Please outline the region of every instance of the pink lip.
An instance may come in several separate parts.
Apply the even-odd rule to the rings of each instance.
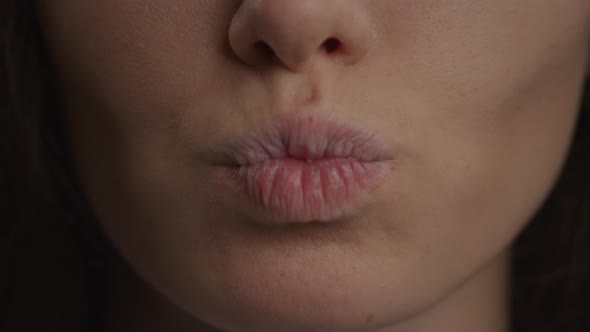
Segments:
[[[336,221],[357,209],[364,198],[379,184],[380,180],[391,167],[393,153],[383,142],[374,135],[363,130],[323,117],[316,113],[301,115],[296,113],[283,115],[279,120],[246,137],[242,137],[229,144],[225,156],[227,161],[220,174],[224,184],[243,195],[255,209],[255,221],[266,224],[277,224]]]

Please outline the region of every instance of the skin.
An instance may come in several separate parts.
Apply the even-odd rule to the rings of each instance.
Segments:
[[[157,324],[179,331],[385,331],[507,331],[510,244],[542,204],[560,172],[573,133],[590,38],[590,2],[583,0],[560,1],[510,0],[348,0],[250,0],[240,1],[184,0],[40,0],[39,10],[61,83],[72,151],[85,190],[99,221],[124,259],[113,273],[112,308],[107,331],[163,330]],[[202,151],[219,146],[232,135],[247,133],[279,112],[327,112],[383,136],[397,151],[396,164],[350,222],[327,227],[307,226],[289,229],[257,228],[234,207],[240,203],[212,180],[215,167]],[[251,50],[257,40],[263,40],[276,52],[277,59]],[[322,50],[322,42],[337,35],[343,46],[332,54]]]

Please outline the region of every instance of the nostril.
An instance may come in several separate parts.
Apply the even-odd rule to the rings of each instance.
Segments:
[[[322,45],[328,54],[332,53],[336,51],[341,47],[341,43],[338,39],[334,38],[329,38]]]
[[[284,61],[293,60],[293,54],[283,54],[286,58],[279,58],[279,54],[276,53],[274,48],[270,44],[263,40],[259,40],[251,44],[251,50],[253,50],[255,54],[253,54],[257,59],[256,61],[262,60],[263,61],[280,61]],[[334,37],[330,37],[323,42],[318,50],[330,55],[338,56],[340,54],[334,54],[337,52],[342,53],[341,51],[344,46],[342,42],[338,39]]]
[[[275,53],[271,46],[267,43],[263,41],[258,41],[254,44],[254,48],[259,51],[269,56],[273,56],[276,54]]]

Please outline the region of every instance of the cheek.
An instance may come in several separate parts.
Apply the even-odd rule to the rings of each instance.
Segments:
[[[396,225],[396,231],[407,235],[408,247],[416,248],[419,253],[425,289],[436,292],[432,287],[442,280],[458,280],[505,249],[519,232],[531,219],[551,190],[565,161],[575,124],[583,72],[580,57],[554,71],[555,62],[549,66],[538,67],[535,75],[524,75],[509,83],[523,86],[525,90],[514,90],[499,96],[493,93],[475,98],[465,97],[462,103],[472,107],[450,108],[443,104],[432,105],[425,99],[407,97],[406,102],[415,113],[405,114],[404,140],[408,145],[383,197],[390,197],[379,214],[391,216],[389,220]],[[445,262],[445,271],[440,271],[440,262]],[[485,103],[480,102],[479,98],[485,98]],[[467,84],[463,80],[453,82]]]
[[[439,16],[441,23],[457,17],[467,18],[461,25],[425,26],[420,29],[420,18],[407,13],[419,23],[412,26],[417,31],[428,31],[413,40],[405,40],[400,49],[367,66],[368,77],[381,88],[367,92],[366,100],[376,101],[375,114],[393,120],[382,126],[403,147],[397,170],[382,188],[381,198],[374,214],[384,221],[380,224],[384,238],[399,240],[381,243],[393,253],[401,247],[416,253],[414,258],[402,257],[403,263],[420,271],[420,278],[413,280],[425,293],[433,294],[445,288],[440,283],[461,279],[506,248],[538,209],[552,188],[565,161],[574,128],[583,76],[588,34],[587,3],[583,14],[575,13],[576,5],[562,5],[555,3],[553,10],[564,13],[568,20],[557,20],[551,31],[541,23],[547,21],[549,12],[538,12],[525,15],[520,6],[510,14],[520,18],[521,24],[493,31],[472,19],[473,15]],[[490,2],[491,9],[510,9],[507,2]],[[364,105],[351,97],[341,105]],[[484,36],[462,30],[466,24]],[[537,33],[543,34],[544,38],[529,38]],[[392,39],[390,48],[397,47]],[[446,268],[440,270],[442,261]]]
[[[521,228],[540,204],[557,177],[567,152],[576,117],[590,29],[590,5],[584,1],[563,2],[553,1],[538,9],[533,0],[516,4],[507,0],[490,2],[442,1],[400,1],[397,6],[389,5],[382,15],[392,18],[381,20],[389,38],[380,46],[388,52],[364,68],[373,85],[377,82],[380,88],[369,92],[366,100],[377,101],[374,114],[391,119],[386,128],[403,148],[398,173],[393,175],[387,196],[397,198],[391,211],[404,211],[407,228],[416,226],[409,220],[422,220],[424,229],[416,230],[416,234],[428,234],[448,238],[451,231],[456,239],[472,234],[474,248],[490,234],[498,234],[503,244]],[[362,105],[351,97],[341,105]]]
[[[179,108],[181,101],[209,93],[213,88],[223,86],[218,70],[228,66],[226,51],[227,25],[237,5],[235,1],[204,1],[176,0],[164,2],[152,0],[143,1],[131,0],[80,1],[66,0],[40,1],[40,9],[43,27],[60,73],[69,83],[79,89],[85,90],[112,109],[138,110]]]

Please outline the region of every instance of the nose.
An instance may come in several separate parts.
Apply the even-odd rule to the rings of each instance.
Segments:
[[[371,48],[376,34],[369,16],[363,5],[364,1],[322,0],[244,0],[232,19],[229,30],[229,42],[232,49],[243,62],[251,66],[262,66],[277,62],[282,66],[293,72],[305,72],[313,62],[321,58],[347,65],[353,65],[362,60]]]

